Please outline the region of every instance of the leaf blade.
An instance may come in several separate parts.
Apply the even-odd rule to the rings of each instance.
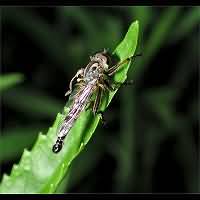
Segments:
[[[62,150],[59,154],[53,154],[51,150],[52,146],[55,141],[56,137],[56,131],[60,122],[62,122],[64,115],[58,114],[54,123],[52,127],[48,131],[47,135],[40,134],[31,152],[25,150],[20,161],[19,165],[14,165],[14,166],[11,172],[11,176],[4,176],[4,177],[0,185],[0,193],[52,193],[55,191],[59,184],[66,174],[74,158],[82,151],[84,147],[92,136],[98,124],[100,118],[98,115],[94,117],[92,112],[88,110],[82,113],[72,128],[66,139],[65,144]],[[124,39],[116,49],[115,52],[120,59],[124,59],[133,55],[135,51],[137,45],[137,41],[139,25],[138,21],[132,23]],[[121,82],[125,81],[127,76],[126,74],[130,65],[130,63],[123,65],[123,69],[116,73],[116,75]],[[102,109],[105,110],[108,105],[116,92],[109,92],[109,99],[107,102],[105,96],[103,99]],[[131,45],[126,43],[128,42],[132,43]],[[66,106],[65,110],[68,108]]]
[[[9,74],[1,75],[0,78],[0,92],[1,92],[10,88],[23,81],[24,80],[24,76],[22,74],[18,73],[11,73]]]

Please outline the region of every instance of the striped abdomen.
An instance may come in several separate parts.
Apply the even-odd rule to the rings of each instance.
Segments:
[[[55,153],[58,153],[62,148],[64,139],[72,127],[76,120],[79,116],[86,106],[93,91],[94,86],[89,84],[82,90],[82,91],[80,95],[75,99],[73,104],[72,105],[68,114],[64,120],[63,123],[60,128],[58,133],[58,137],[56,142],[53,147],[52,151]]]

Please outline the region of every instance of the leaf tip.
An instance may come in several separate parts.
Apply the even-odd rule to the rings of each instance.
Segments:
[[[136,21],[132,22],[132,24],[131,24],[129,29],[136,28],[134,29],[139,29],[139,21],[138,20],[134,20]]]

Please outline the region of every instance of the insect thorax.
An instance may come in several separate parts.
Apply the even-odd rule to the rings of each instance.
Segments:
[[[90,83],[94,82],[94,83],[98,81],[99,80],[101,76],[103,76],[105,70],[106,69],[104,68],[108,66],[104,66],[105,65],[99,62],[96,62],[92,64],[89,69],[85,75],[84,79],[86,83]]]

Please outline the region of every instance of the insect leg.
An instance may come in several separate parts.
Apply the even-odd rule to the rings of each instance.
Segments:
[[[95,114],[99,114],[100,116],[101,121],[104,127],[105,127],[107,123],[106,122],[103,111],[98,111],[99,106],[101,101],[103,89],[99,87],[97,93],[94,104],[93,105],[93,113]]]
[[[92,110],[95,116],[95,114],[96,114],[100,104],[102,95],[102,89],[99,87],[98,87],[96,96],[93,106]]]
[[[117,71],[120,66],[124,64],[130,62],[128,61],[132,61],[130,60],[138,56],[141,56],[141,54],[137,54],[135,55],[134,55],[126,59],[121,62],[120,62],[108,69],[107,73],[110,77],[111,76]]]
[[[103,79],[104,87],[109,91],[115,91],[117,88],[116,87],[112,85],[111,81],[109,79],[105,79],[104,81]]]
[[[72,93],[73,81],[76,79],[78,79],[79,74],[82,78],[83,74],[83,70],[85,69],[82,68],[80,69],[79,69],[75,76],[71,79],[69,87],[69,89],[65,94],[65,96],[67,96],[71,94]]]
[[[101,118],[101,121],[104,127],[105,127],[107,123],[106,122],[103,111],[98,111],[97,114],[99,114]]]
[[[127,80],[123,83],[121,84],[125,86],[133,85],[134,83],[134,81],[132,80]]]
[[[72,86],[73,82],[76,77],[76,74],[71,80],[70,82],[69,89],[65,94],[65,96],[67,96],[71,94],[72,92]]]
[[[88,108],[86,109],[92,108],[92,111],[94,115],[100,114],[101,121],[104,127],[106,123],[106,122],[102,111],[98,111],[98,110],[101,100],[103,89],[104,88],[99,87],[97,90],[96,96],[94,101],[90,102],[90,104]]]
[[[113,80],[112,79],[109,75],[105,74],[104,75],[103,79],[101,79],[102,84],[104,87],[105,88],[110,91],[114,91],[120,87],[122,83],[118,82],[117,82]]]

